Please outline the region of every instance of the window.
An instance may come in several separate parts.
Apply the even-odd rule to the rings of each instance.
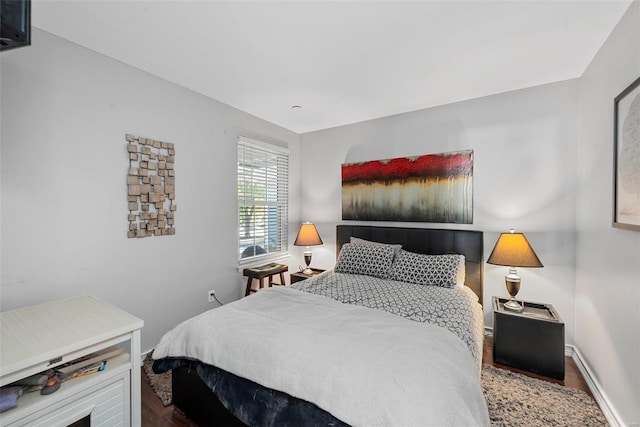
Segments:
[[[238,141],[238,251],[238,258],[241,264],[257,258],[268,258],[286,254],[288,246],[288,150],[275,146],[246,138],[241,136]]]

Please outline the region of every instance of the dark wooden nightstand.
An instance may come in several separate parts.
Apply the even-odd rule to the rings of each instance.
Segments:
[[[564,324],[552,305],[518,301],[525,306],[523,312],[515,312],[504,308],[504,303],[509,300],[505,298],[493,297],[494,326],[493,331],[493,358],[495,362],[558,379],[563,380],[565,370],[564,347]]]
[[[304,274],[304,273],[300,271],[298,272],[290,273],[290,283],[292,284],[312,277],[324,272],[326,270],[314,268],[310,269],[314,272],[311,274]]]

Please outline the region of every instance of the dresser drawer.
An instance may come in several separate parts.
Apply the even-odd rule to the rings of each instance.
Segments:
[[[86,417],[90,417],[90,426],[95,427],[130,426],[128,418],[129,410],[129,378],[126,374],[111,380],[110,384],[100,384],[88,389],[81,391],[74,395],[40,411],[31,414],[24,419],[18,420],[8,426],[49,427],[65,427]]]

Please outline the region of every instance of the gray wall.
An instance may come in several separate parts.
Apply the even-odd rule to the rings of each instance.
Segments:
[[[298,193],[298,135],[94,52],[36,29],[32,46],[1,53],[1,228],[1,310],[6,310],[78,294],[93,294],[143,319],[142,350],[152,349],[164,333],[181,321],[214,306],[206,302],[207,289],[216,289],[220,301],[239,299],[243,285],[237,270],[236,163],[238,134],[287,145],[291,151],[291,192]],[[176,145],[176,235],[141,239],[127,239],[126,179],[128,159],[124,137],[126,133],[172,142]],[[290,211],[293,240],[299,215],[297,198],[293,198]]]
[[[625,424],[640,423],[640,232],[612,228],[613,126],[613,99],[640,75],[640,2],[635,1],[595,57],[580,80],[580,141],[578,163],[577,231],[576,308],[576,344],[604,390],[606,398],[615,403],[618,418]]]
[[[470,225],[424,224],[403,224],[410,226],[477,229],[485,232],[485,260],[489,255],[500,233],[512,228],[524,232],[543,263],[545,268],[518,270],[523,282],[519,297],[526,300],[553,303],[566,325],[567,344],[574,343],[576,155],[578,144],[578,80],[563,82],[522,90],[301,135],[301,219],[317,222],[326,245],[314,250],[314,265],[327,268],[332,266],[335,259],[335,225],[341,222],[341,196],[340,169],[342,163],[470,149],[474,149],[474,223]],[[503,280],[509,268],[485,264],[485,323],[492,326],[491,296],[507,295]]]

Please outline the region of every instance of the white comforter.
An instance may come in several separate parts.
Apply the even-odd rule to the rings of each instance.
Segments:
[[[452,333],[438,326],[410,321],[386,312],[345,304],[324,297],[281,287],[264,290],[223,307],[211,310],[184,322],[165,335],[153,353],[154,360],[169,357],[184,357],[196,359],[268,387],[314,403],[346,423],[357,426],[462,426],[489,425],[488,412],[479,381],[478,372],[467,346]]]

